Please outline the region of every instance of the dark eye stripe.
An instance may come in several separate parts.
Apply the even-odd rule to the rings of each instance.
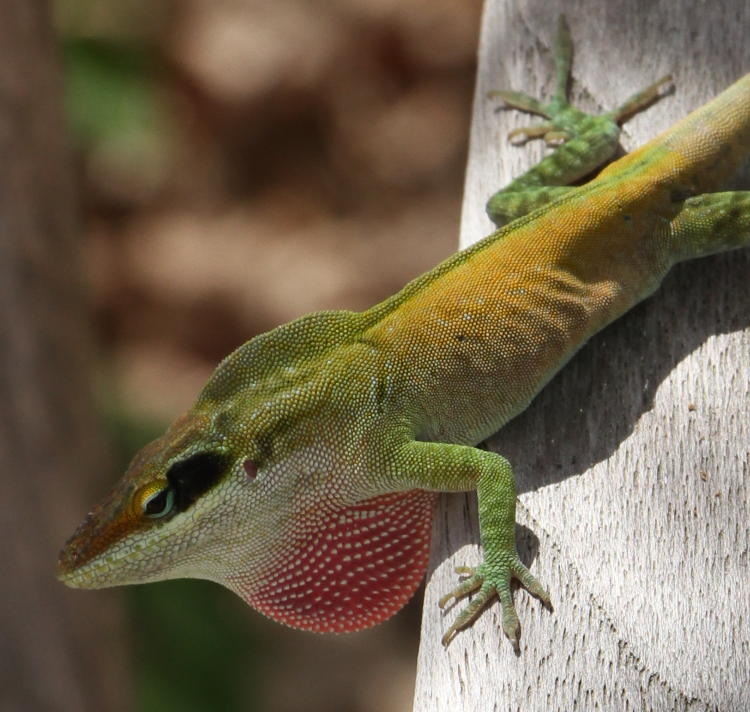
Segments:
[[[218,482],[231,463],[231,457],[217,453],[208,452],[196,454],[185,460],[174,463],[167,473],[167,478],[175,493],[175,509],[179,512],[183,511],[193,504],[198,498]]]

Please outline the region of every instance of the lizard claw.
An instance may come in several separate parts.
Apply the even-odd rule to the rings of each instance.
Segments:
[[[507,138],[512,145],[519,146],[524,144],[530,140],[538,138],[545,138],[550,134],[554,132],[555,128],[553,124],[549,123],[516,128],[508,133]]]
[[[473,567],[460,566],[455,568],[455,573],[461,575],[467,575],[469,578],[462,580],[457,587],[439,599],[438,604],[440,608],[444,610],[448,607],[455,605],[460,599],[473,592],[479,589],[482,585],[481,578],[477,576]]]

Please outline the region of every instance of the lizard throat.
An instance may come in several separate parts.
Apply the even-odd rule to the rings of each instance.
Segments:
[[[395,614],[411,597],[424,576],[428,560],[435,493],[413,490],[379,496],[351,506],[333,510],[321,523],[299,522],[294,535],[278,544],[277,563],[273,571],[251,571],[229,577],[223,583],[265,616],[291,627],[318,632],[350,632],[373,626]]]

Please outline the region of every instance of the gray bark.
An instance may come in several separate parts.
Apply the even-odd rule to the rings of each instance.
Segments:
[[[40,0],[7,0],[0,4],[0,281],[0,547],[3,580],[0,586],[0,710],[32,712],[39,710],[118,710],[127,708],[123,644],[114,597],[68,591],[53,577],[57,551],[93,496],[88,484],[98,478],[100,490],[105,456],[90,394],[90,338],[82,296],[79,247],[74,226],[74,201],[62,113],[60,69],[49,4]]]
[[[479,562],[475,497],[447,497],[438,515],[424,613],[415,710],[525,710],[734,710],[750,709],[750,604],[748,475],[750,383],[750,256],[746,250],[678,266],[655,296],[594,338],[522,415],[503,429],[489,444],[512,462],[518,478],[521,556],[551,591],[556,610],[551,613],[521,590],[514,594],[524,632],[518,658],[502,635],[496,604],[444,651],[439,639],[457,610],[440,615],[436,599],[455,585],[454,565]],[[746,3],[655,0],[596,1],[487,0],[483,25],[462,227],[462,245],[472,243],[492,230],[483,210],[487,197],[540,158],[542,146],[511,147],[504,138],[509,129],[535,121],[514,111],[497,112],[485,93],[491,88],[511,88],[549,98],[553,84],[551,48],[559,11],[565,11],[576,43],[571,98],[585,110],[609,109],[663,74],[673,72],[677,91],[627,123],[621,145],[634,149],[707,100],[750,69],[747,39],[750,11]]]

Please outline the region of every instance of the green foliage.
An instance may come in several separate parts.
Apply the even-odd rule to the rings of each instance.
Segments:
[[[68,38],[63,43],[66,95],[66,110],[70,130],[87,170],[90,185],[118,195],[128,201],[151,194],[167,173],[179,140],[178,124],[167,101],[161,74],[153,51],[145,46],[100,39]]]
[[[106,141],[134,139],[158,128],[163,119],[159,96],[154,83],[154,65],[146,49],[99,39],[69,38],[62,42],[66,83],[66,104],[70,125],[76,139],[86,144]]]
[[[260,641],[253,635],[248,615],[237,609],[229,599],[230,593],[208,582],[193,580],[180,580],[129,588],[129,615],[133,633],[133,649],[136,677],[136,708],[142,712],[193,712],[242,710],[246,712],[263,709],[260,656]],[[248,690],[261,692],[249,695]]]

